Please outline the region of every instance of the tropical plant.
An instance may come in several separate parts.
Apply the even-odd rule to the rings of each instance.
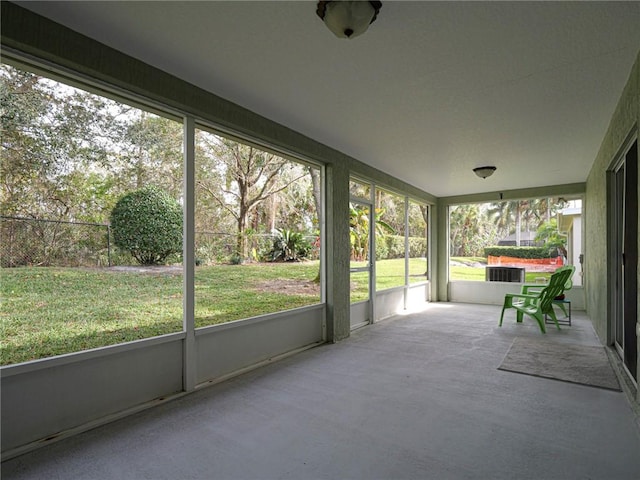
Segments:
[[[555,202],[550,198],[516,201],[508,201],[489,204],[487,212],[489,217],[498,229],[500,236],[504,237],[512,233],[516,233],[516,245],[521,246],[521,232],[534,230],[538,229],[543,222],[549,221],[561,203],[559,199]]]
[[[270,254],[271,261],[298,261],[306,258],[311,250],[311,245],[304,237],[302,233],[293,231],[289,229],[274,229],[273,233],[274,237],[273,244],[273,248]]]
[[[493,221],[497,228],[500,235],[503,237],[508,235],[515,231],[519,234],[521,227],[520,223],[521,219],[520,202],[516,201],[507,201],[503,202],[492,203],[488,206],[487,213],[488,218]],[[516,243],[519,245],[519,236]]]
[[[359,261],[366,260],[369,256],[369,207],[364,205],[355,205],[350,202],[350,235],[351,259]],[[374,210],[374,233],[376,237],[384,235],[388,233],[392,234],[395,233],[394,229],[382,219],[385,209],[379,208]]]
[[[544,223],[538,228],[535,240],[541,242],[549,251],[554,250],[554,253],[559,250],[562,254],[566,252],[566,238],[559,234],[556,218],[552,218],[552,219]]]
[[[480,210],[478,204],[470,204],[468,205],[459,205],[455,206],[450,209],[450,255],[455,256],[470,256],[476,253],[473,247],[474,242],[479,238],[478,234],[480,222]]]
[[[171,255],[182,251],[182,209],[179,203],[164,191],[154,186],[149,186],[126,194],[119,199],[111,213],[111,227],[116,246],[130,253],[141,265],[151,265],[163,263]]]

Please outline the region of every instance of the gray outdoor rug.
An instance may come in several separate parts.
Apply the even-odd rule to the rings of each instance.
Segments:
[[[576,345],[537,340],[531,338],[517,337],[498,369],[508,371],[558,380],[613,390],[621,391],[616,375],[611,366],[604,347]]]

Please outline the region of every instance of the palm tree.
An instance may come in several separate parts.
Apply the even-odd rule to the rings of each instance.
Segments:
[[[369,259],[369,207],[364,205],[355,205],[350,203],[350,231],[351,259],[361,261]],[[386,233],[395,234],[394,229],[381,218],[384,213],[384,209],[379,208],[374,210],[374,232],[376,237],[382,236]]]
[[[520,214],[519,209],[519,202],[515,201],[508,201],[489,204],[487,211],[488,218],[492,220],[497,227],[502,237],[509,235],[512,231],[511,225],[515,223],[515,231],[517,231],[517,244],[519,244]]]
[[[480,223],[480,210],[478,204],[470,204],[466,205],[459,205],[451,208],[450,213],[450,240],[451,250],[450,254],[453,256],[468,256],[476,252],[472,251],[473,239],[478,237]]]

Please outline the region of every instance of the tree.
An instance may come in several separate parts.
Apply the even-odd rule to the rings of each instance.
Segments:
[[[38,218],[42,218],[43,212],[48,212],[47,218],[59,219],[68,214],[69,208],[68,204],[60,193],[59,177],[63,172],[63,163],[66,156],[61,151],[60,138],[64,132],[59,132],[55,121],[56,113],[61,107],[56,99],[52,85],[45,83],[41,77],[3,65],[1,70],[0,103],[2,110],[2,214]],[[71,131],[74,126],[70,123],[67,127],[67,132]]]
[[[121,107],[118,103],[3,64],[0,68],[0,100],[2,111],[2,214],[41,219],[99,222],[105,221],[117,196],[112,168],[116,161],[119,149],[115,147],[121,138],[122,121],[116,118]]]
[[[111,214],[111,226],[115,244],[121,249],[129,252],[141,265],[152,265],[162,263],[171,255],[182,251],[182,209],[178,202],[165,192],[152,185],[126,194],[117,202]]]
[[[250,217],[265,201],[286,188],[304,176],[304,172],[294,175],[289,175],[294,167],[293,163],[274,154],[215,135],[202,136],[201,144],[211,168],[219,171],[224,182],[221,186],[203,179],[198,180],[199,188],[208,195],[216,200],[223,209],[234,218],[236,225],[236,254],[243,260],[249,257],[246,239],[246,235]]]
[[[519,232],[520,225],[519,220],[519,202],[515,201],[507,201],[490,204],[487,211],[488,218],[492,220],[498,229],[499,235],[503,237],[507,236],[516,230]]]
[[[416,241],[412,239],[419,238],[424,239],[424,250],[420,251],[418,256],[428,257],[428,208],[426,204],[420,203],[410,200],[408,208],[408,218],[409,222],[408,227],[410,242]],[[410,256],[416,256],[416,252],[411,253],[411,247],[410,249]]]
[[[536,230],[545,222],[549,222],[553,216],[564,203],[562,199],[542,198],[518,201],[509,201],[490,204],[488,210],[489,216],[497,227],[502,238],[512,233],[516,233],[516,245],[520,246],[521,242],[520,237],[521,231],[531,231]]]
[[[127,189],[139,189],[149,184],[157,185],[178,199],[182,193],[183,176],[182,172],[183,156],[182,148],[183,136],[182,125],[172,120],[151,114],[145,111],[131,108],[126,113],[126,123],[124,127],[121,160],[122,165],[118,176],[122,179],[128,179]]]
[[[471,204],[467,205],[458,205],[451,208],[450,213],[450,256],[472,256],[478,251],[474,247],[474,241],[478,238],[479,228],[480,210],[478,204]]]
[[[558,250],[566,256],[566,238],[559,233],[556,219],[552,218],[548,222],[544,222],[537,230],[535,240],[544,244],[544,246],[548,247],[550,251],[555,254]]]
[[[364,205],[354,204],[350,203],[350,234],[351,256],[351,260],[362,261],[370,259],[369,244],[369,207]],[[374,233],[376,237],[381,236],[387,233],[394,234],[393,228],[382,219],[384,213],[384,209],[376,209],[374,212]]]
[[[2,137],[2,214],[45,219],[98,222],[105,222],[118,197],[128,190],[150,184],[160,185],[177,198],[182,190],[182,126],[178,123],[103,97],[6,65],[0,65],[0,97]]]
[[[307,170],[310,176],[312,185],[312,194],[314,202],[317,221],[318,227],[319,231],[323,223],[322,206],[322,199],[321,186],[320,169],[309,166]]]

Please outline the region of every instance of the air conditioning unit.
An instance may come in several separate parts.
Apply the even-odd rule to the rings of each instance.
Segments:
[[[488,266],[486,269],[486,281],[514,282],[525,283],[525,268],[496,266]]]

